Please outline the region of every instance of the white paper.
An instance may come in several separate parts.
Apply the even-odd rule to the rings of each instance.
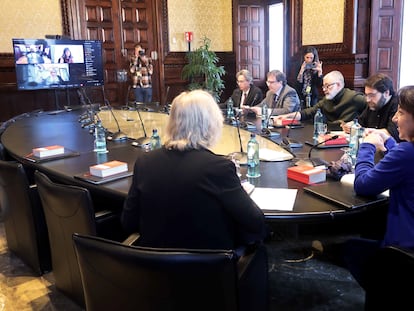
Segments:
[[[260,160],[267,161],[283,161],[292,159],[293,157],[290,153],[283,151],[278,151],[265,148],[261,148],[260,150],[259,148],[259,154]]]
[[[252,193],[251,197],[256,204],[263,210],[271,210],[292,211],[296,198],[297,193],[297,189],[275,188],[264,188],[256,187]]]
[[[354,184],[355,174],[351,173],[352,174],[346,174],[341,177],[341,183],[352,185]],[[382,194],[386,196],[389,196],[389,190],[387,190],[382,193]]]

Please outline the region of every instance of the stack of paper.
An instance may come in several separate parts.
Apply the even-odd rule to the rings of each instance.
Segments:
[[[51,156],[62,154],[64,153],[64,147],[59,145],[53,145],[51,146],[50,146],[35,148],[32,151],[34,156],[42,158],[42,157],[46,157]]]
[[[111,162],[107,162],[100,164],[95,165],[90,167],[90,174],[94,176],[101,177],[105,177],[124,172],[128,170],[127,163],[118,161],[109,161]]]
[[[259,148],[259,156],[260,160],[265,161],[284,161],[292,159],[293,157],[290,153],[283,151],[278,151],[265,148],[261,148],[260,150]]]

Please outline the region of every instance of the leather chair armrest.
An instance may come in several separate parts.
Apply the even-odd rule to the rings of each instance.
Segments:
[[[122,244],[129,245],[129,246],[133,245],[137,242],[140,237],[140,234],[138,233],[133,233],[127,237],[122,243]]]

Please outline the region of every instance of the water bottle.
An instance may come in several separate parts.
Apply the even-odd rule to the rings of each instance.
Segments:
[[[161,148],[161,142],[159,134],[157,129],[153,129],[153,132],[151,138],[150,137],[151,150],[153,150]]]
[[[261,111],[262,128],[267,128],[268,126],[268,111],[268,107],[266,103],[263,103]]]
[[[307,108],[311,107],[311,87],[309,86],[307,86],[305,92],[306,93],[305,102],[306,108]]]
[[[256,139],[256,135],[253,133],[251,133],[250,140],[248,141],[247,148],[247,177],[252,178],[256,178],[261,176],[260,171],[259,147],[259,145]]]
[[[106,131],[104,127],[102,125],[101,120],[98,120],[96,123],[94,137],[95,135],[94,146],[94,152],[101,153],[107,153],[108,151],[106,147]]]
[[[311,107],[311,95],[309,94],[307,94],[305,98],[306,108],[307,108]]]
[[[227,114],[226,118],[228,122],[232,122],[232,121],[234,118],[234,104],[232,98],[230,97],[227,102]]]
[[[327,126],[325,122],[324,117],[319,107],[314,117],[314,133],[313,137],[315,144],[316,142],[317,144],[319,135],[323,135],[325,134],[327,130]]]
[[[349,154],[352,160],[353,165],[355,165],[360,142],[361,138],[362,140],[363,130],[364,130],[359,123],[357,118],[355,118],[351,127],[350,132],[349,150]]]

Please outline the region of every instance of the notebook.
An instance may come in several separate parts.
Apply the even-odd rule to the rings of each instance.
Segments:
[[[369,197],[359,196],[354,193],[353,185],[341,183],[342,182],[329,182],[322,184],[308,186],[303,188],[305,192],[316,196],[339,206],[345,209],[352,209],[365,207],[379,203],[384,202],[388,200],[388,196],[381,194],[375,197]]]

